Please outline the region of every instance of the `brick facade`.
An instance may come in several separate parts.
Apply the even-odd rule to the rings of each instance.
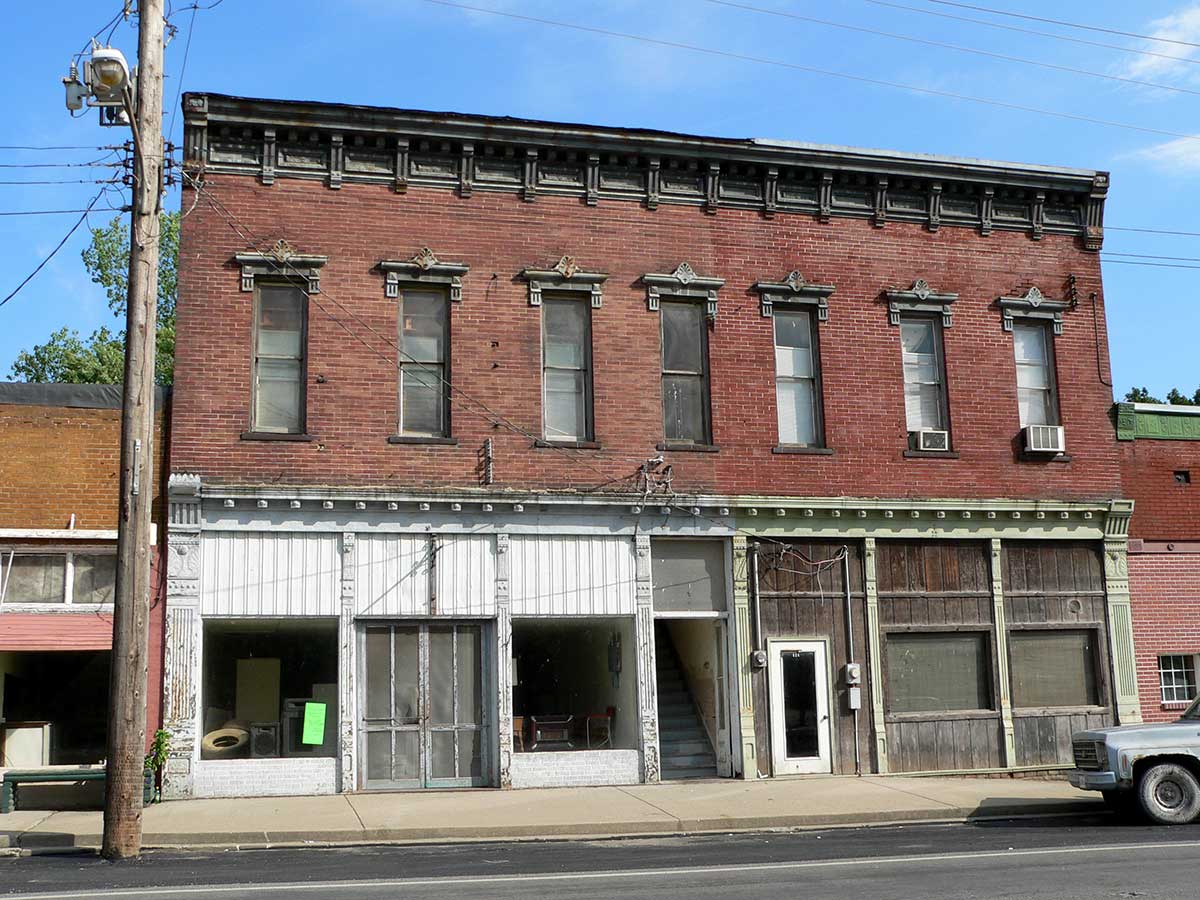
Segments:
[[[1200,552],[1172,553],[1131,552],[1129,557],[1130,587],[1133,604],[1135,645],[1138,653],[1138,677],[1143,716],[1146,721],[1168,721],[1177,717],[1183,705],[1162,703],[1157,659],[1162,655],[1187,654],[1200,661]]]

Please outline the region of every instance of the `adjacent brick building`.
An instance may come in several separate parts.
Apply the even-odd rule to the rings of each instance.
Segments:
[[[1041,770],[1068,765],[1071,728],[1139,717],[1124,563],[1130,505],[1121,499],[1121,458],[1112,438],[1100,249],[1106,172],[440,113],[188,94],[184,100],[188,178],[181,248],[172,462],[166,720],[176,739],[167,793],[204,796],[238,780],[267,794],[320,784],[332,789],[637,781],[698,774]]]
[[[1200,493],[1200,482],[1193,486],[1193,478],[1200,479],[1200,408],[1157,404],[1123,403],[1116,407],[1117,436],[1120,442],[1125,493],[1137,503],[1130,531],[1129,568],[1140,696],[1146,721],[1167,721],[1175,718],[1197,694],[1200,668]]]
[[[63,763],[94,763],[103,759],[118,511],[121,388],[101,385],[4,384],[0,387],[0,767]],[[161,577],[156,577],[151,616],[148,719],[151,735],[160,720],[164,604]],[[164,396],[160,393],[156,429],[155,459],[161,479],[165,470]],[[162,528],[161,505],[155,511],[156,528]]]

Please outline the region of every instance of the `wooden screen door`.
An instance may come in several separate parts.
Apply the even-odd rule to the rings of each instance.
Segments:
[[[488,783],[485,717],[482,699],[483,690],[482,626],[475,624],[448,623],[367,625],[362,638],[363,680],[360,727],[364,787],[368,789],[427,788],[476,786]]]
[[[819,641],[770,641],[769,646],[769,672],[773,771],[776,775],[831,773],[831,745],[826,644]]]

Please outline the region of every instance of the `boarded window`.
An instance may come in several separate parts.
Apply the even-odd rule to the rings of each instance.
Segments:
[[[254,369],[253,430],[265,432],[298,433],[304,430],[303,400],[304,392],[305,294],[297,288],[283,285],[261,284],[257,286],[257,300]]]
[[[425,436],[444,436],[448,433],[446,409],[446,375],[445,366],[447,335],[446,295],[442,292],[426,290],[405,290],[400,298],[399,317],[400,344],[399,429],[401,433]]]
[[[942,354],[942,334],[938,322],[931,318],[906,318],[901,321],[901,332],[907,429],[910,433],[925,430],[947,430],[945,394],[945,378]]]
[[[1100,703],[1096,673],[1096,633],[1090,630],[1063,631],[1057,630],[1013,631],[1009,637],[1014,707],[1023,708],[1096,706]]]
[[[653,600],[655,611],[690,612],[718,612],[726,610],[724,544],[717,540],[654,540],[652,544],[653,584]]]
[[[981,632],[939,633],[888,634],[886,641],[888,708],[889,713],[985,710],[993,708],[987,635]]]
[[[545,299],[543,303],[543,328],[544,433],[547,440],[584,441],[591,439],[590,418],[590,307],[586,302],[574,299]]]
[[[776,309],[774,313],[776,376],[776,394],[780,443],[813,446],[821,444],[819,397],[817,387],[817,354],[811,313],[807,310]]]
[[[695,303],[663,302],[661,306],[663,360],[662,389],[665,440],[705,444],[710,443],[708,407],[708,383],[706,333],[702,305]]]
[[[1053,425],[1058,423],[1057,405],[1053,365],[1053,341],[1046,325],[1026,322],[1013,325],[1013,331],[1020,418],[1021,427],[1032,425]]]

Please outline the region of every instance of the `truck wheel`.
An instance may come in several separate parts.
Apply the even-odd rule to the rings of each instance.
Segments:
[[[1151,821],[1158,824],[1186,824],[1200,819],[1200,782],[1192,773],[1182,766],[1174,763],[1160,763],[1149,768],[1141,777],[1137,790],[1142,809]]]

